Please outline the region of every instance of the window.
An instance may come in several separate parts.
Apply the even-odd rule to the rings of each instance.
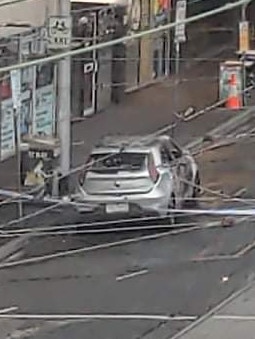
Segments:
[[[91,164],[90,170],[94,172],[107,173],[115,173],[119,171],[138,171],[143,169],[145,165],[147,154],[141,153],[134,153],[125,152],[113,154],[107,153],[96,154],[92,155],[88,162]]]

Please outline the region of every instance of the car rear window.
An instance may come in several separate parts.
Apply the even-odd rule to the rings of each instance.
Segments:
[[[94,154],[90,157],[89,161],[91,164],[90,171],[104,173],[114,173],[118,171],[138,171],[143,169],[145,165],[147,154],[139,153],[122,152],[117,154],[108,153]]]

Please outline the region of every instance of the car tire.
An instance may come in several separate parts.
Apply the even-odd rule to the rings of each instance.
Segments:
[[[172,225],[175,224],[175,218],[174,214],[170,211],[169,210],[177,208],[176,207],[176,203],[175,196],[173,193],[170,198],[168,203],[167,210],[168,210],[166,215],[167,215],[167,220],[168,224]]]

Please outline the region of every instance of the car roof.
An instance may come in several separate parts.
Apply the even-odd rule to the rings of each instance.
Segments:
[[[169,139],[169,136],[153,136],[143,135],[145,136],[137,135],[109,135],[111,136],[106,136],[100,139],[98,143],[95,146],[94,151],[104,150],[109,149],[119,151],[120,149],[124,150],[143,151],[149,150],[161,144],[166,138]]]

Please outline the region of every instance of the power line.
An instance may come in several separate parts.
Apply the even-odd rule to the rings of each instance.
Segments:
[[[48,202],[51,202],[55,204],[53,206],[49,206],[33,213],[27,215],[21,218],[15,219],[1,225],[0,226],[1,228],[17,224],[23,221],[25,221],[33,217],[35,217],[55,208],[61,205],[68,205],[85,206],[88,204],[81,204],[73,202],[67,202],[62,200],[54,199],[48,199]],[[226,199],[231,199],[232,197],[228,195],[223,193],[219,193],[213,190],[207,188],[200,185],[197,185],[191,182],[184,179],[180,179],[187,184],[196,188],[198,188],[211,194]],[[254,206],[254,204],[250,202],[240,198],[235,198],[235,202],[240,202],[248,206]],[[92,164],[90,162],[88,165],[87,163],[87,168],[90,168]],[[6,204],[6,200],[0,204],[0,206]],[[107,159],[111,156],[113,155],[111,154],[104,157]],[[82,169],[86,168],[86,164],[85,167],[83,164]],[[102,159],[101,159],[97,161],[102,161]]]
[[[82,204],[74,202],[67,202],[60,200],[55,200],[56,204],[52,206],[49,206],[45,208],[17,219],[12,220],[4,224],[0,225],[1,228],[6,228],[7,226],[11,226],[17,224],[21,222],[37,216],[55,208],[62,205],[74,205],[79,206],[81,205],[85,207],[90,204]],[[197,185],[187,180],[179,178],[180,180],[192,187],[197,188],[216,196],[220,198],[229,199],[234,199],[230,195],[218,192],[205,187],[201,185]],[[161,212],[179,213],[187,215],[208,214],[208,210],[192,210],[182,209],[181,212],[177,209],[168,209]],[[254,206],[254,203],[241,198],[235,197],[235,202],[240,202],[247,206]],[[58,227],[63,228],[62,226],[50,226],[43,229],[57,229]],[[218,209],[211,209],[213,215],[217,215]],[[225,214],[220,210],[219,215]],[[118,220],[118,222],[122,222],[126,220]],[[65,228],[71,227],[68,224]],[[146,220],[149,220],[149,218],[142,218]],[[143,221],[140,217],[139,220]],[[76,228],[77,226],[71,226]],[[91,225],[92,223],[88,224]],[[165,217],[168,218],[168,216]]]
[[[5,0],[7,1],[3,1],[0,3],[0,7],[9,6],[16,4],[22,3],[27,1],[29,0]]]
[[[120,38],[86,47],[80,48],[62,53],[58,53],[52,56],[41,58],[39,59],[21,63],[0,68],[0,72],[8,72],[17,69],[22,69],[28,67],[46,63],[59,60],[68,57],[78,55],[82,53],[90,52],[94,50],[98,50],[103,48],[107,48],[117,44],[125,43],[131,40],[141,38],[148,35],[164,31],[175,27],[181,24],[186,24],[198,21],[205,18],[218,14],[229,11],[236,8],[249,3],[250,0],[239,0],[239,1],[222,6],[210,11],[201,14],[195,15],[182,21],[178,22],[171,23],[154,28],[136,33],[129,36],[125,36]]]
[[[0,207],[14,201],[17,197],[21,198],[25,198],[29,196],[29,194],[32,194],[38,192],[39,190],[44,188],[44,184],[43,184],[38,187],[32,189],[25,193],[20,196],[21,195],[18,195],[14,197],[8,198],[0,203]],[[223,104],[226,100],[222,100],[217,102],[214,105],[208,106],[202,110],[199,111],[193,115],[189,118],[183,119],[184,121],[188,121],[201,115],[205,113],[211,109],[218,107],[218,103]],[[174,125],[176,124],[172,124],[157,130],[157,131],[146,136],[144,136],[143,140],[146,141],[147,137],[152,138],[165,133],[169,131],[176,126]],[[90,167],[95,163],[93,162],[88,164],[87,164],[78,166],[70,171],[69,175],[70,175]],[[11,222],[11,224],[16,224],[22,221],[23,219],[22,220],[18,219],[13,219],[15,220],[9,222]],[[108,158],[112,156],[111,154],[97,160],[101,161]],[[47,201],[58,204],[60,202],[52,199],[52,200]],[[247,88],[242,92],[245,92],[254,87],[252,86],[248,88]],[[45,209],[42,209],[40,213],[38,212],[39,214],[43,214]],[[7,224],[0,225],[1,226],[3,227],[8,226],[8,222]],[[27,215],[25,220],[29,219],[28,218],[28,215]],[[59,179],[60,179],[66,176],[61,176]],[[33,212],[31,217],[35,216]],[[46,211],[48,210],[46,207]],[[63,205],[63,200],[62,203]]]
[[[211,110],[216,108],[225,103],[227,99],[223,99],[223,100],[216,101],[215,103],[200,110],[194,114],[190,117],[179,117],[183,121],[187,122],[202,115]],[[150,135],[150,137],[156,136],[167,132],[174,128],[176,124],[171,124],[159,129]],[[88,166],[92,164],[84,164],[78,166],[70,171],[69,175],[77,172],[84,169],[89,168],[91,168]],[[30,194],[32,194],[38,191],[39,189],[44,187],[44,183],[38,187],[32,189],[25,193],[20,196],[24,196],[24,197]],[[8,198],[4,201],[0,202],[0,206],[5,204],[6,203],[13,201],[13,198]],[[254,86],[250,86],[243,90],[242,93],[248,92],[249,91],[254,88]],[[104,156],[103,158],[98,160],[99,161],[100,161],[106,158]],[[63,174],[59,179],[65,177]],[[14,198],[15,200],[17,197]]]

